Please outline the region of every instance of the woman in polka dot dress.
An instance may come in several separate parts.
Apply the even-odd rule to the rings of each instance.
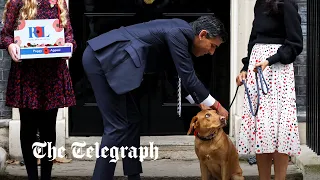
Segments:
[[[256,154],[260,180],[270,180],[271,172],[272,158],[274,161],[275,175],[275,179],[280,180],[285,179],[289,156],[298,155],[300,152],[300,144],[296,108],[296,101],[294,71],[293,63],[298,55],[302,52],[303,46],[303,40],[301,26],[301,19],[298,12],[297,4],[292,0],[257,0],[254,9],[254,18],[253,25],[248,45],[248,54],[242,61],[244,65],[240,73],[237,78],[237,84],[242,86],[242,80],[245,80],[248,90],[244,97],[243,112],[239,134],[238,144],[237,146],[239,154]],[[261,67],[262,73],[267,83],[260,80],[259,76],[256,77],[257,67]],[[260,95],[258,111],[257,115],[253,115],[257,109],[258,95],[258,90]],[[251,111],[248,97],[250,98],[253,112]],[[269,88],[267,94],[263,94],[267,90],[266,84]],[[258,84],[255,82],[258,77]],[[263,89],[260,88],[262,83]]]

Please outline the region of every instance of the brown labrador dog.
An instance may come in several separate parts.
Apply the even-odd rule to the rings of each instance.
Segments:
[[[216,110],[209,109],[205,109],[200,111],[197,115],[193,117],[187,134],[189,135],[194,129],[195,133],[195,151],[198,158],[200,162],[201,176],[202,180],[214,179],[223,180],[245,180],[242,174],[242,170],[240,166],[238,153],[234,145],[228,136],[224,132],[223,128],[226,124],[226,119],[223,117],[217,114]]]

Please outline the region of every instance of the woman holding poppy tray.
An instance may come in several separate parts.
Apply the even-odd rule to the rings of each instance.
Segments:
[[[61,58],[33,59],[23,60],[19,60],[19,47],[14,40],[14,32],[17,28],[18,20],[45,19],[60,19],[60,25],[64,28],[66,45],[72,46],[74,51],[76,47],[76,43],[73,37],[73,31],[71,25],[65,0],[8,0],[5,6],[3,20],[4,26],[1,32],[1,38],[2,44],[8,51],[12,59],[7,88],[6,97],[6,106],[19,108],[20,116],[20,136],[22,153],[29,179],[32,180],[38,179],[37,160],[34,156],[32,150],[32,145],[37,139],[36,135],[38,130],[40,134],[40,141],[51,142],[55,147],[56,135],[56,119],[58,108],[73,106],[76,102],[71,80],[66,61],[71,57]],[[51,173],[53,162],[46,157],[41,159],[41,180],[51,179]],[[44,149],[45,154],[48,149]]]

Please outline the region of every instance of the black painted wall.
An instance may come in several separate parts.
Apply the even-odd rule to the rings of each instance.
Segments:
[[[307,72],[307,64],[306,60],[307,52],[306,46],[307,32],[306,28],[307,20],[307,0],[296,0],[299,4],[300,9],[299,9],[302,19],[302,27],[304,35],[304,49],[300,56],[299,56],[294,64],[295,67],[296,85],[297,104],[298,108],[298,118],[299,122],[304,122],[306,119],[306,94]],[[8,75],[10,67],[11,60],[8,54],[5,50],[0,50],[0,119],[12,119],[12,109],[5,106],[5,97]],[[2,18],[3,7],[4,7],[6,0],[0,0],[0,14],[1,12],[0,18]],[[2,29],[2,23],[0,29]]]

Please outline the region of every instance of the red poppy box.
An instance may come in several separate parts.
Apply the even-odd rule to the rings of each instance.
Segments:
[[[20,59],[48,58],[63,57],[71,57],[72,53],[72,46],[65,46],[65,42],[64,29],[59,27],[59,19],[39,19],[37,20],[20,20],[17,28],[14,32],[14,42],[20,46]]]

